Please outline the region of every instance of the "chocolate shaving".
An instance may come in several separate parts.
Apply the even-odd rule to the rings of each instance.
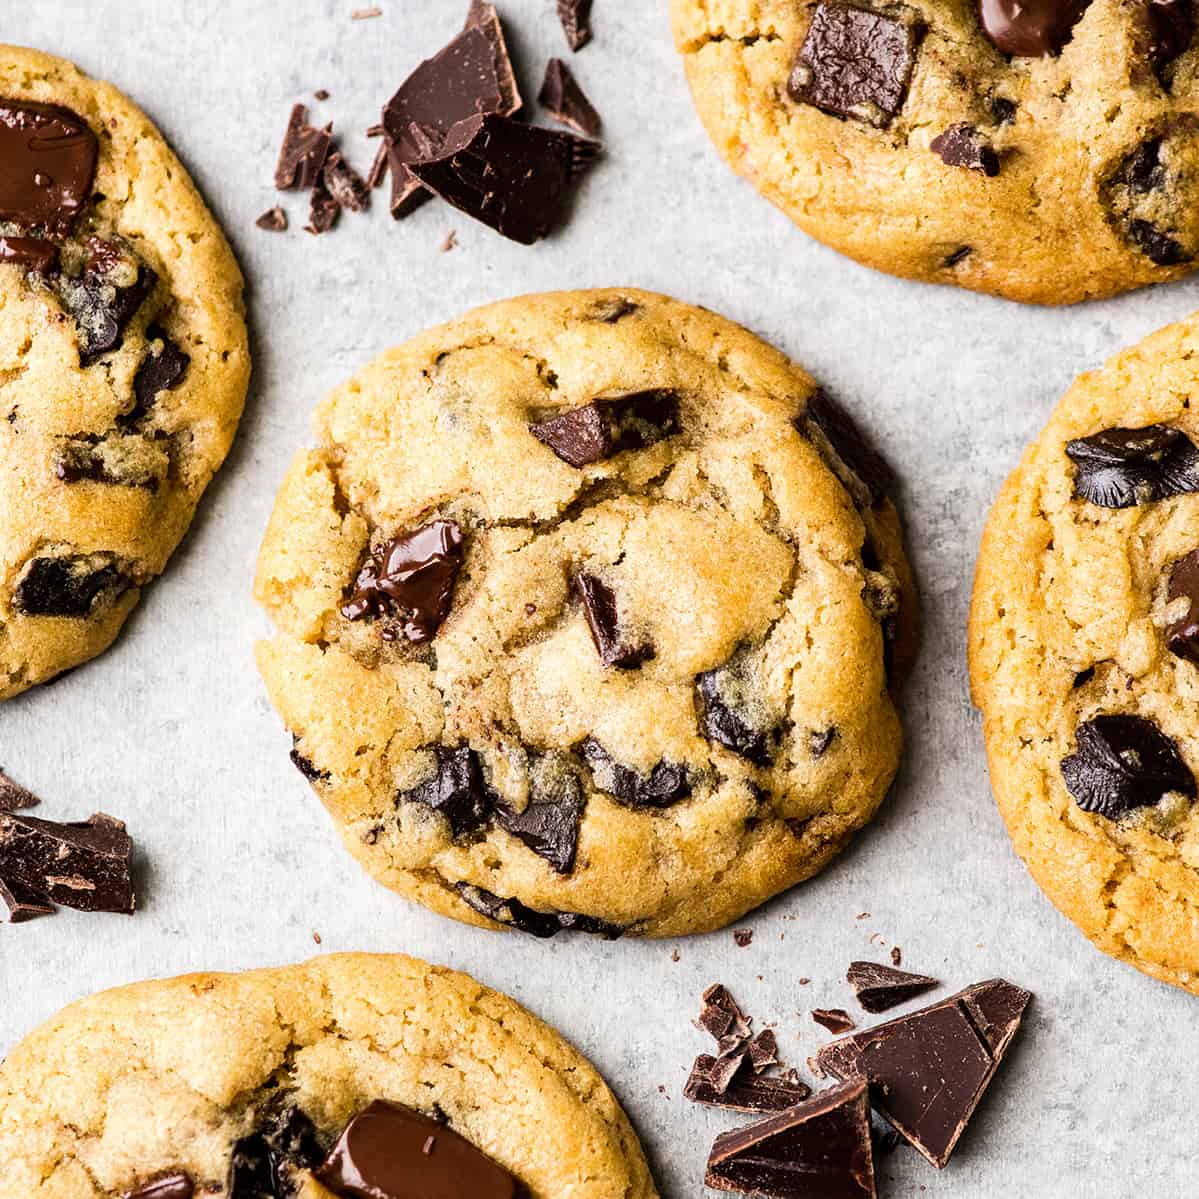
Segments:
[[[277,205],[260,215],[255,222],[256,226],[264,231],[279,232],[288,230],[288,218],[284,209]]]
[[[592,0],[558,0],[558,11],[560,22],[571,50],[577,52],[592,40],[592,32],[590,22]]]
[[[37,806],[40,801],[34,794],[18,784],[0,769],[0,813],[12,812]]]
[[[709,1055],[700,1055],[696,1060],[684,1088],[684,1097],[695,1103],[739,1112],[756,1113],[784,1110],[807,1098],[811,1093],[810,1088],[799,1080],[794,1071],[775,1076],[755,1077],[737,1076],[721,1091],[710,1076],[719,1059]]]
[[[292,107],[282,144],[274,178],[276,189],[284,191],[309,191],[317,183],[329,152],[332,139],[332,124],[319,128],[307,124],[307,108],[300,103]]]

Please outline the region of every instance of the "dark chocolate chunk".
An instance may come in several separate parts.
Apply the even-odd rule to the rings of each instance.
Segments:
[[[1171,611],[1176,613],[1166,626],[1165,633],[1167,647],[1173,654],[1199,664],[1199,549],[1176,561],[1171,570],[1168,586],[1167,601]]]
[[[146,330],[147,352],[134,378],[133,385],[135,401],[134,406],[118,418],[118,424],[125,428],[135,426],[152,408],[161,392],[174,389],[183,381],[190,363],[190,356],[175,345],[161,327],[152,324]]]
[[[992,97],[989,107],[992,119],[995,124],[1000,126],[1014,124],[1017,111],[1017,104],[1013,101],[1004,97]]]
[[[752,715],[753,705],[746,697],[747,682],[742,667],[735,661],[733,665],[720,667],[697,676],[696,683],[700,701],[700,719],[703,735],[758,766],[766,767],[771,764],[779,730],[775,727],[763,728],[763,720]]]
[[[1090,4],[1090,0],[978,0],[981,24],[986,35],[1002,53],[1017,57],[1042,57],[1057,53],[1070,40],[1074,28]]]
[[[685,767],[665,762],[658,762],[647,776],[615,761],[597,740],[590,737],[582,743],[581,752],[593,772],[595,785],[623,805],[635,808],[663,809],[674,805],[691,795],[692,783]]]
[[[339,208],[360,213],[369,207],[369,189],[366,182],[346,160],[340,152],[334,152],[327,157],[322,173],[322,181],[329,196]]]
[[[40,238],[13,236],[0,236],[0,262],[16,265],[25,270],[44,275],[50,274],[57,268],[59,255],[58,248],[54,243]]]
[[[1002,979],[980,983],[929,1007],[826,1045],[817,1053],[817,1066],[839,1079],[861,1079],[870,1083],[872,1104],[933,1166],[944,1167],[1017,1033],[1032,995]]]
[[[1193,0],[1144,0],[1143,6],[1146,32],[1148,38],[1147,53],[1152,64],[1159,72],[1192,46],[1196,28],[1196,14]]]
[[[277,232],[286,231],[289,225],[287,214],[284,209],[277,205],[258,216],[255,222],[256,226],[264,231]]]
[[[157,273],[140,263],[132,283],[122,285],[113,269],[111,243],[100,242],[82,276],[77,279],[60,278],[57,285],[64,304],[76,322],[81,366],[90,366],[105,354],[121,347],[126,327],[152,292],[157,282]]]
[[[904,105],[923,29],[912,21],[841,3],[818,3],[790,76],[787,90],[794,101],[810,104],[827,112],[885,128]]]
[[[774,1032],[770,1029],[763,1029],[749,1042],[747,1049],[750,1065],[754,1074],[760,1074],[769,1067],[779,1065],[777,1040]]]
[[[855,961],[850,964],[847,973],[847,980],[852,987],[862,1008],[871,1013],[880,1013],[899,1005],[939,985],[936,979],[900,970],[890,966],[864,961]]]
[[[627,642],[620,624],[615,594],[600,578],[583,572],[575,577],[574,588],[581,602],[600,659],[604,666],[627,670],[636,668],[655,656],[655,649],[651,641],[634,644]]]
[[[705,1030],[719,1043],[730,1037],[747,1042],[751,1033],[751,1022],[740,1008],[727,988],[721,984],[714,984],[703,993],[703,1007],[696,1022],[697,1026]]]
[[[1199,492],[1199,450],[1181,430],[1163,425],[1152,425],[1140,429],[1112,428],[1084,438],[1069,441],[1064,450],[1077,466],[1074,488],[1078,498],[1105,508],[1120,509],[1184,494]]]
[[[229,1199],[283,1199],[296,1193],[303,1172],[316,1170],[326,1157],[311,1120],[295,1107],[266,1116],[256,1130],[236,1143],[231,1157],[227,1189]]]
[[[874,507],[884,502],[895,486],[894,474],[884,459],[867,441],[843,407],[826,394],[821,388],[809,398],[804,411],[795,423],[798,431],[812,441],[830,468],[860,507]]]
[[[725,1094],[737,1076],[741,1074],[749,1056],[744,1048],[721,1052],[712,1062],[707,1072],[707,1084],[719,1095]]]
[[[519,243],[532,244],[545,237],[561,223],[576,183],[601,150],[598,144],[567,133],[524,124],[509,117],[493,114],[468,118],[453,127],[433,156],[406,161],[406,167],[420,182],[456,208]]]
[[[325,1161],[314,1171],[317,1180],[337,1195],[354,1199],[411,1199],[415,1196],[460,1196],[465,1199],[519,1199],[523,1189],[510,1173],[445,1124],[392,1102],[376,1100],[356,1115],[346,1127]]]
[[[39,916],[51,914],[55,907],[44,896],[14,879],[7,880],[0,874],[0,903],[4,908],[6,922],[14,924],[26,922]]]
[[[585,94],[567,65],[560,59],[555,57],[548,61],[543,83],[538,98],[541,105],[555,120],[572,128],[586,137],[597,138],[602,128],[601,118]]]
[[[309,219],[303,229],[311,234],[320,235],[332,230],[336,225],[340,216],[341,207],[328,189],[325,175],[323,171],[310,191]]]
[[[191,1176],[181,1171],[150,1180],[125,1193],[124,1199],[192,1199],[195,1189]]]
[[[15,883],[55,903],[87,912],[133,913],[134,898],[129,871],[131,844],[123,823],[100,813],[85,822],[61,824],[14,813],[0,814],[0,875],[11,885]]]
[[[41,229],[55,237],[68,235],[90,194],[94,178],[98,149],[97,139],[81,116],[61,106],[11,99],[0,99],[0,220],[27,229]]]
[[[846,1010],[840,1009],[816,1009],[811,1012],[812,1019],[817,1023],[836,1035],[849,1031],[857,1026]]]
[[[625,928],[597,918],[570,912],[540,912],[525,905],[515,898],[504,898],[479,887],[460,882],[455,888],[463,901],[475,911],[497,922],[542,939],[550,938],[565,930],[600,936],[608,940],[618,939],[625,932]]]
[[[1177,239],[1154,224],[1142,218],[1132,218],[1127,225],[1127,231],[1131,240],[1156,266],[1173,266],[1191,261],[1191,256]]]
[[[679,432],[679,394],[671,389],[650,389],[607,399],[600,399],[531,424],[530,432],[564,461],[576,469],[606,459],[620,452],[648,447]],[[614,318],[600,317],[617,321],[623,312]]]
[[[463,746],[456,749],[436,747],[437,769],[432,778],[410,790],[399,794],[398,801],[422,804],[444,815],[449,822],[453,838],[458,839],[478,831],[490,819],[495,796],[485,785],[478,756],[470,747]]]
[[[276,1199],[277,1189],[269,1146],[261,1133],[254,1133],[241,1139],[234,1144],[231,1156],[227,1184],[228,1199]]]
[[[105,451],[105,446],[88,434],[74,439],[66,439],[55,449],[52,459],[52,468],[57,479],[68,484],[89,481],[111,486],[129,486],[153,492],[158,490],[159,479],[151,464],[123,462],[118,454],[109,455]],[[113,442],[108,442],[108,448],[113,449]]]
[[[293,734],[293,746],[289,754],[290,759],[293,764],[310,783],[327,782],[331,777],[330,772],[320,769],[298,749],[300,739]]]
[[[291,110],[275,172],[274,182],[277,189],[307,191],[318,182],[331,146],[332,125],[317,128],[308,124],[306,106],[297,103]]]
[[[723,1090],[718,1090],[711,1077],[718,1059],[709,1055],[700,1055],[696,1060],[684,1088],[684,1097],[693,1102],[724,1109],[750,1113],[757,1113],[784,1110],[807,1098],[811,1093],[810,1088],[799,1080],[793,1071],[777,1076],[758,1077],[739,1075]]]
[[[1076,729],[1076,751],[1061,761],[1061,772],[1067,789],[1082,810],[1115,819],[1138,807],[1155,805],[1168,793],[1175,792],[1192,797],[1196,796],[1196,782],[1173,741],[1162,733],[1153,721],[1134,715],[1098,715]]]
[[[36,807],[40,802],[34,794],[21,786],[0,769],[0,813],[9,812]]]
[[[355,590],[340,611],[350,621],[371,617],[398,616],[401,635],[413,643],[423,643],[432,639],[449,612],[455,582],[462,563],[463,539],[461,529],[453,520],[438,519],[414,530],[396,536],[368,559],[356,581]],[[385,640],[394,637],[389,625],[383,632]]]
[[[546,860],[559,874],[570,874],[574,869],[580,826],[585,806],[583,789],[577,774],[560,760],[547,765],[544,760],[532,775],[529,801],[523,812],[517,813],[497,799],[495,803],[495,819],[500,826]]]
[[[951,126],[931,141],[930,147],[947,165],[970,169],[990,177],[999,174],[1000,164],[998,154],[978,129],[968,123],[963,122]]]
[[[704,1185],[720,1190],[741,1192],[768,1199],[876,1199],[869,1097],[866,1083],[855,1081],[835,1086],[805,1101],[755,1123],[719,1135],[709,1157]]]
[[[558,10],[560,21],[568,43],[572,50],[576,52],[588,44],[592,38],[590,23],[592,0],[558,0]]]
[[[13,594],[13,607],[23,615],[83,619],[89,617],[101,603],[116,598],[132,586],[132,581],[110,562],[99,566],[92,557],[41,557],[31,561]]]

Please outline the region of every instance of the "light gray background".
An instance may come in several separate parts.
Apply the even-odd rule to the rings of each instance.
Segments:
[[[140,913],[133,919],[66,914],[0,931],[0,1054],[69,999],[146,976],[292,962],[322,950],[403,950],[464,969],[519,998],[578,1044],[609,1078],[642,1134],[664,1196],[698,1196],[710,1138],[736,1120],[680,1100],[687,1064],[707,1043],[688,1025],[704,985],[721,978],[759,1019],[776,1020],[783,1053],[800,1065],[822,1040],[807,1014],[812,1006],[854,1006],[843,979],[847,961],[902,945],[905,963],[958,986],[1000,973],[1037,993],[1036,1015],[949,1168],[938,1174],[905,1149],[882,1163],[886,1195],[1067,1197],[1181,1193],[1193,1175],[1196,1001],[1100,956],[1044,900],[1012,852],[989,794],[977,719],[968,702],[964,631],[974,558],[986,510],[1004,477],[1075,374],[1197,306],[1199,284],[1181,284],[1066,311],[1044,311],[874,275],[807,239],[720,163],[692,110],[661,0],[596,0],[596,41],[571,61],[606,121],[608,155],[587,181],[567,230],[534,250],[518,247],[438,204],[394,225],[381,205],[318,240],[302,232],[303,204],[286,198],[292,233],[259,233],[252,220],[275,201],[270,176],[289,105],[323,86],[332,98],[314,111],[337,124],[352,160],[365,170],[373,147],[361,134],[408,70],[457,31],[467,0],[382,0],[381,19],[350,21],[357,0],[39,0],[0,0],[2,36],[62,54],[122,87],[147,109],[192,171],[236,248],[249,283],[255,374],[241,433],[185,544],[106,657],[0,709],[0,763],[44,798],[43,815],[71,820],[101,808],[126,820],[142,850]],[[287,760],[288,739],[265,697],[250,651],[267,626],[249,597],[255,555],[275,490],[320,397],[382,350],[473,305],[525,291],[620,284],[659,289],[727,314],[784,348],[856,410],[905,479],[902,506],[927,620],[924,656],[906,698],[908,761],[882,816],[826,874],[752,916],[753,946],[735,949],[730,931],[674,943],[519,940],[464,928],[406,904],[369,880],[341,849],[320,806]],[[535,95],[545,57],[566,52],[551,0],[503,0],[526,97]],[[460,248],[438,252],[452,227]]]

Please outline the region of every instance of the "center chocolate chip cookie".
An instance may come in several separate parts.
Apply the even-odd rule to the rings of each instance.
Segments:
[[[1102,950],[1164,980],[1199,993],[1199,736],[1195,721],[1199,677],[1199,316],[1160,331],[1074,384],[1002,493],[989,520],[978,567],[971,623],[971,671],[976,702],[983,712],[992,783],[1015,846],[1046,893]]]
[[[1196,7],[1188,0],[672,0],[674,31],[701,119],[727,162],[811,235],[864,264],[896,275],[956,285],[1024,301],[1055,304],[1108,295],[1188,273],[1199,260],[1199,59],[1196,49]]]
[[[260,670],[294,740],[293,759],[327,807],[349,848],[373,875],[402,894],[462,920],[535,934],[672,935],[719,927],[822,868],[877,809],[899,761],[901,733],[891,694],[911,657],[916,614],[886,467],[836,404],[787,358],[726,320],[653,294],[613,290],[529,297],[477,311],[381,357],[318,410],[316,448],[299,454],[282,488],[260,555],[256,592],[279,631],[259,648]]]

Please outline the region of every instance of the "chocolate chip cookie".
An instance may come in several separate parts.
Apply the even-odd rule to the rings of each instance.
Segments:
[[[144,586],[159,574],[191,521],[196,503],[229,448],[244,401],[249,369],[241,277],[229,247],[180,164],[146,116],[111,85],[90,79],[67,62],[30,50],[0,46],[0,395],[0,700],[98,655],[113,641]]]
[[[125,1195],[130,1199],[185,1199],[206,1194],[230,1199],[359,1197],[413,1199],[418,1195],[459,1195],[473,1199],[655,1199],[656,1192],[635,1134],[620,1107],[594,1068],[553,1031],[510,999],[458,974],[400,956],[338,955],[294,967],[237,974],[201,974],[121,988],[74,1003],[16,1047],[0,1067],[0,1192],[6,1199],[41,1194],[70,1199]]]
[[[904,277],[947,283],[1029,302],[1056,304],[1103,296],[1186,274],[1199,256],[1199,54],[1195,50],[1196,8],[1192,0],[898,0],[672,0],[674,30],[700,117],[726,160],[809,234],[866,265]]]
[[[1104,951],[1154,976],[1199,994],[1199,808],[1196,804],[1199,739],[1195,718],[1199,673],[1199,316],[1159,332],[1075,383],[1002,492],[989,521],[978,566],[970,631],[973,698],[982,710],[994,790],[1016,848],[1050,899]]]
[[[875,811],[896,770],[902,737],[891,693],[911,654],[915,609],[886,467],[831,398],[781,354],[726,320],[660,296],[618,289],[527,297],[479,310],[384,355],[329,398],[316,414],[317,447],[299,454],[282,486],[261,552],[255,591],[279,631],[259,648],[259,668],[294,740],[293,760],[329,810],[350,850],[375,877],[410,898],[465,921],[548,937],[563,930],[667,936],[719,927],[822,868]]]

